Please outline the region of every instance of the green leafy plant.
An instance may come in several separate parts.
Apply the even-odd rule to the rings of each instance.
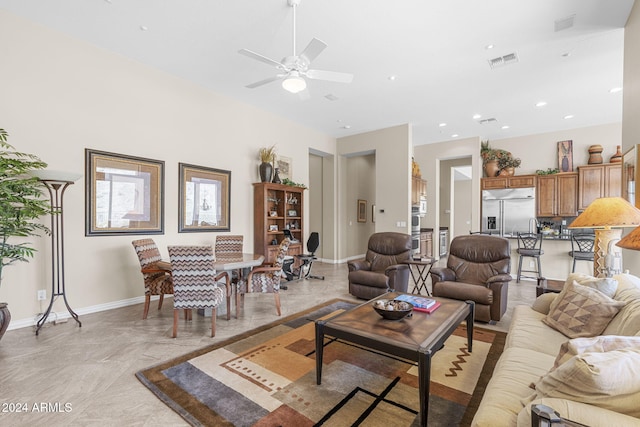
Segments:
[[[307,188],[306,185],[297,183],[287,178],[285,178],[282,180],[282,184],[291,186],[298,187],[306,189]]]
[[[47,168],[47,164],[34,155],[18,152],[14,147],[7,143],[8,134],[4,129],[0,129],[0,285],[2,281],[3,268],[18,261],[26,262],[29,258],[33,257],[36,250],[27,242],[14,244],[9,242],[10,238],[37,236],[43,232],[48,234],[50,229],[36,220],[42,216],[51,213],[50,201],[44,198],[42,191],[43,185],[36,177],[28,175],[29,171]]]
[[[539,175],[549,175],[559,173],[559,169],[555,168],[548,168],[545,170],[536,170],[536,174]]]
[[[273,145],[269,147],[264,147],[259,150],[259,158],[262,162],[267,163],[271,163],[275,161],[276,153],[275,149],[275,145]]]

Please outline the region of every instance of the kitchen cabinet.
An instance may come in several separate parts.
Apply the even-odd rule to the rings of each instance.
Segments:
[[[611,163],[607,164],[587,165],[578,167],[579,178],[578,209],[583,210],[587,208],[595,199],[603,197],[617,197],[621,195],[621,174],[622,168],[620,163]]]
[[[265,263],[273,263],[276,258],[280,243],[284,237],[283,229],[289,229],[296,242],[291,243],[288,250],[289,255],[303,254],[302,242],[304,235],[303,211],[304,195],[304,188],[273,183],[254,183],[254,253],[265,256]],[[295,257],[296,267],[301,262]]]
[[[420,197],[422,196],[426,197],[427,191],[427,181],[422,179],[420,176],[412,176],[411,200],[411,204],[415,206],[420,204]]]
[[[577,216],[578,180],[578,172],[568,172],[549,175],[542,175],[537,177],[537,193],[536,197],[537,213],[537,217],[550,217],[555,216],[570,217]]]
[[[429,231],[420,231],[420,253],[422,256],[431,257],[433,256],[433,250],[432,252],[433,244],[433,232]]]
[[[520,188],[535,187],[537,175],[516,175],[512,176],[503,176],[487,178],[481,178],[481,189],[484,190],[498,189],[515,188]]]

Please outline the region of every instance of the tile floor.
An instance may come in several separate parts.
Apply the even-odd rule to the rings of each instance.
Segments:
[[[142,320],[142,304],[81,316],[82,329],[71,321],[56,325],[48,323],[36,338],[32,327],[8,331],[0,342],[0,426],[30,426],[34,425],[61,426],[182,426],[187,424],[143,386],[133,375],[139,370],[263,324],[277,320],[273,296],[268,294],[251,294],[246,296],[244,313],[237,319],[217,318],[216,338],[209,338],[209,322],[194,315],[194,321],[186,324],[181,317],[176,340],[170,337],[172,326],[172,300],[168,298],[160,312],[153,300],[148,319]],[[310,280],[288,283],[288,290],[281,292],[282,312],[284,317],[334,298],[354,299],[348,292],[346,263],[338,265],[314,263],[314,273],[325,275],[326,281]],[[522,281],[519,285],[514,281],[510,284],[508,311],[502,321],[488,327],[503,330],[508,328],[512,307],[522,303],[529,304],[535,297],[535,281]]]

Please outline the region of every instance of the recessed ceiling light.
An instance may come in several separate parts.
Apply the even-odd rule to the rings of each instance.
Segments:
[[[447,123],[442,122],[444,123],[439,123],[439,127],[443,127],[447,126]]]
[[[622,91],[622,88],[620,87],[616,87],[611,89],[610,88],[609,93],[617,93]]]
[[[494,45],[493,44],[489,44],[485,46],[485,49],[489,50],[494,48]]]
[[[456,138],[460,135],[457,134],[452,134],[451,137]]]
[[[147,31],[148,29],[149,28],[143,25],[142,25],[138,28],[142,31]]]
[[[568,115],[564,116],[564,119],[570,119],[574,118],[574,115]]]
[[[480,114],[475,114],[471,117],[475,120],[479,119],[483,116]]]
[[[393,81],[394,81],[398,78],[397,77],[396,75],[390,75],[388,78],[388,80]]]
[[[566,53],[562,53],[561,56],[567,58],[565,57],[569,57],[571,56],[571,52],[564,52]]]
[[[344,124],[343,129],[350,129],[351,127],[351,125],[345,125]]]
[[[509,127],[511,126],[506,125],[504,125],[500,128],[504,130],[511,128]]]
[[[542,107],[547,105],[547,102],[545,101],[540,101],[535,104],[536,107]]]

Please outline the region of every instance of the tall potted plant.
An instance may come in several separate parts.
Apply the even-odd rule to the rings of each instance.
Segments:
[[[51,212],[50,201],[43,197],[41,182],[35,177],[28,175],[29,171],[47,168],[47,164],[40,160],[37,156],[16,151],[14,147],[7,143],[8,134],[4,129],[0,129],[0,285],[1,287],[4,267],[19,261],[27,262],[29,258],[34,257],[35,250],[29,242],[15,243],[10,243],[8,239],[38,236],[42,232],[49,233],[49,229],[44,225],[36,221],[40,217]],[[0,339],[4,335],[11,317],[6,303],[0,301]]]

